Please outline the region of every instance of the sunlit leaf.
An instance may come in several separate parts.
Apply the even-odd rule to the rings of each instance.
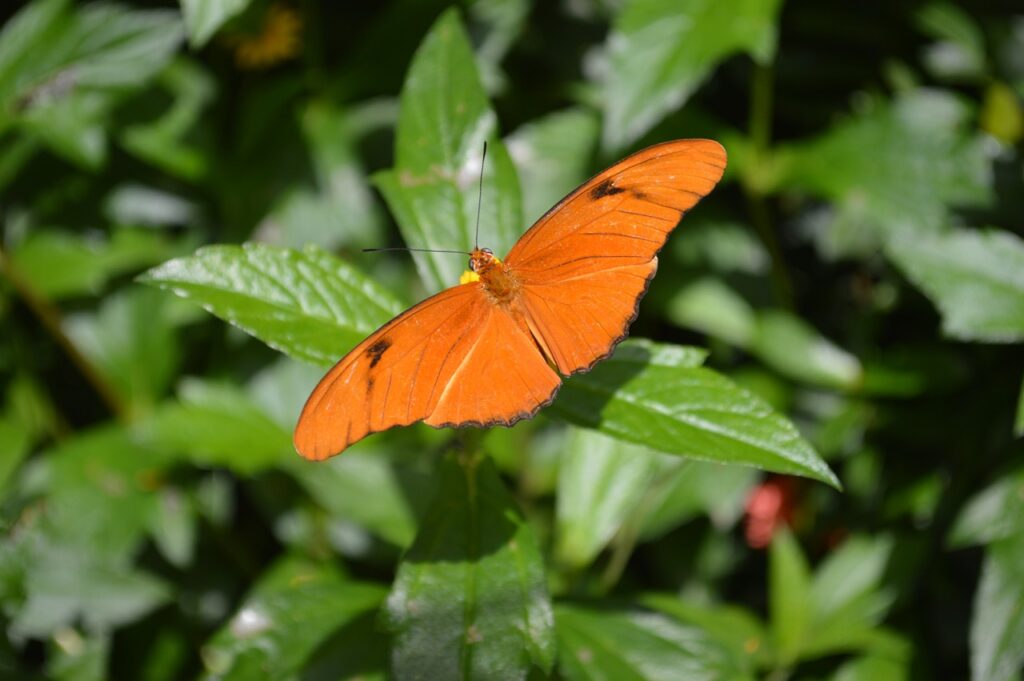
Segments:
[[[387,628],[393,632],[392,667],[397,678],[448,679],[500,678],[525,679],[531,663],[549,671],[554,660],[554,637],[551,605],[546,592],[542,558],[531,530],[502,483],[489,458],[460,464],[450,460],[444,462],[435,500],[421,526],[417,538],[402,560],[387,605]]]
[[[201,249],[191,256],[170,261],[146,273],[140,280],[196,301],[213,314],[237,326],[271,346],[296,358],[320,364],[333,363],[370,333],[400,311],[402,307],[389,292],[344,262],[315,247],[300,252],[257,244],[241,246],[212,246]]]
[[[698,0],[682,3],[671,0],[630,0],[615,20],[607,43],[610,63],[603,94],[605,116],[603,134],[604,147],[611,150],[623,148],[645,133],[664,116],[680,107],[720,61],[733,53],[746,52],[760,62],[770,62],[776,49],[776,18],[781,4],[780,0],[746,0],[724,3],[713,0]]]
[[[303,558],[285,556],[264,573],[230,621],[214,635],[201,651],[208,679],[227,678],[294,678],[319,646],[329,640],[332,633],[378,608],[387,592],[379,585],[350,580],[330,565],[320,565]],[[333,669],[336,679],[360,670],[356,662],[353,667]]]
[[[792,424],[759,399],[714,371],[701,367],[704,352],[691,348],[634,341],[621,345],[615,355],[601,363],[590,372],[568,379],[555,402],[548,411],[575,424],[595,429],[622,440],[646,445],[659,451],[713,461],[744,464],[773,471],[804,475],[838,487],[838,480]]]
[[[480,164],[484,141],[489,143],[484,177],[480,243],[500,254],[507,252],[523,230],[521,197],[515,167],[497,135],[496,121],[477,73],[474,56],[455,8],[447,10],[432,28],[415,55],[403,87],[397,132],[395,167],[373,176],[397,221],[408,247],[467,250],[474,246]],[[445,253],[413,253],[421,278],[431,292],[454,285],[465,268],[465,258]]]
[[[1014,342],[1024,339],[1024,240],[1003,230],[960,230],[896,242],[888,253],[905,274],[931,298],[942,314],[943,332],[957,339],[996,342]]]

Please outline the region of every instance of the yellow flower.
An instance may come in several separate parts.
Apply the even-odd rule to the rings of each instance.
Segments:
[[[255,34],[236,34],[231,41],[234,45],[235,61],[239,68],[246,70],[253,70],[269,68],[294,57],[300,52],[302,21],[297,11],[282,4],[274,4],[269,7],[264,16],[259,32]]]

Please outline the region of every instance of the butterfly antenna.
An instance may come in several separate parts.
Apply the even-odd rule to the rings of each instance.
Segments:
[[[478,200],[478,206],[475,231],[474,244],[474,248],[478,248],[479,244],[479,231],[482,203],[483,182],[485,163],[487,152],[487,141],[485,140],[483,144],[483,151],[481,161],[481,165],[479,181]]]

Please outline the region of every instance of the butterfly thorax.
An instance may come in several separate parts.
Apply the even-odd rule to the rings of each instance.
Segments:
[[[494,255],[490,249],[474,248],[470,255],[469,267],[483,285],[489,294],[499,303],[508,303],[516,297],[520,286],[518,279],[504,263]]]

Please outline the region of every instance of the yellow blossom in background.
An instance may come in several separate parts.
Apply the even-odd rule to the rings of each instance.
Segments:
[[[235,60],[239,68],[246,70],[255,70],[268,68],[295,57],[300,52],[302,23],[299,13],[293,8],[280,4],[274,4],[267,9],[258,33],[250,34],[235,34],[229,38],[234,50]]]

